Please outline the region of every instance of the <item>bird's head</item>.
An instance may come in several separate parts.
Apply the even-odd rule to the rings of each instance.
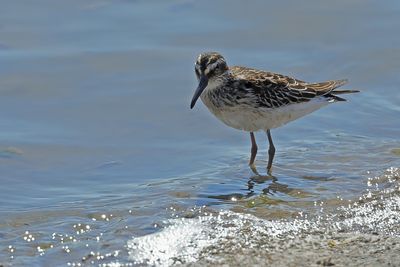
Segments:
[[[202,93],[209,83],[215,82],[218,78],[224,75],[229,69],[225,60],[219,53],[215,52],[206,52],[208,53],[203,53],[199,55],[195,64],[195,71],[199,84],[196,90],[192,99],[190,107],[193,108],[196,102]]]

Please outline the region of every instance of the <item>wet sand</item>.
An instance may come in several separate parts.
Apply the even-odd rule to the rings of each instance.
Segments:
[[[193,264],[187,264],[187,266],[213,266],[217,265],[222,266],[285,266],[400,266],[400,238],[392,236],[377,234],[343,233],[337,233],[333,234],[307,235],[297,237],[293,239],[280,242],[273,242],[267,251],[260,249],[244,249],[230,253],[222,254],[214,254],[214,260],[203,259]]]

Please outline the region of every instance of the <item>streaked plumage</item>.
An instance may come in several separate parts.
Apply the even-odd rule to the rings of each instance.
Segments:
[[[278,127],[312,112],[330,103],[346,100],[336,95],[348,93],[359,92],[354,90],[337,90],[337,88],[345,84],[346,80],[329,81],[317,83],[310,83],[279,74],[245,67],[236,66],[229,68],[224,58],[216,52],[210,52],[199,55],[195,67],[196,75],[199,81],[199,86],[195,93],[191,105],[192,109],[199,96],[212,113],[219,119],[230,127],[250,132],[252,136],[252,144],[255,145],[252,132],[263,130],[267,132],[270,137],[270,129]],[[269,173],[271,168],[273,153],[270,152]],[[254,160],[249,163],[253,168]],[[270,146],[274,146],[270,138]]]

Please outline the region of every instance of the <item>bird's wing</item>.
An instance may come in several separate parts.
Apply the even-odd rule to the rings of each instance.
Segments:
[[[334,89],[346,83],[346,80],[329,81],[318,83],[309,83],[280,74],[242,67],[232,67],[231,70],[234,75],[242,84],[241,88],[254,95],[253,96],[259,105],[270,108],[274,108],[290,104],[306,102],[318,96],[324,95],[335,99],[334,95],[330,94]],[[336,100],[342,100],[342,99],[336,96]]]

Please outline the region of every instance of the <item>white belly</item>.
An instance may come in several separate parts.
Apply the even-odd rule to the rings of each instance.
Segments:
[[[228,126],[241,130],[252,132],[271,129],[279,127],[289,122],[304,116],[330,103],[325,97],[319,97],[307,102],[287,105],[282,107],[273,109],[267,108],[252,108],[247,106],[225,107],[221,107],[217,108],[207,101],[203,101],[204,103],[214,115]]]

